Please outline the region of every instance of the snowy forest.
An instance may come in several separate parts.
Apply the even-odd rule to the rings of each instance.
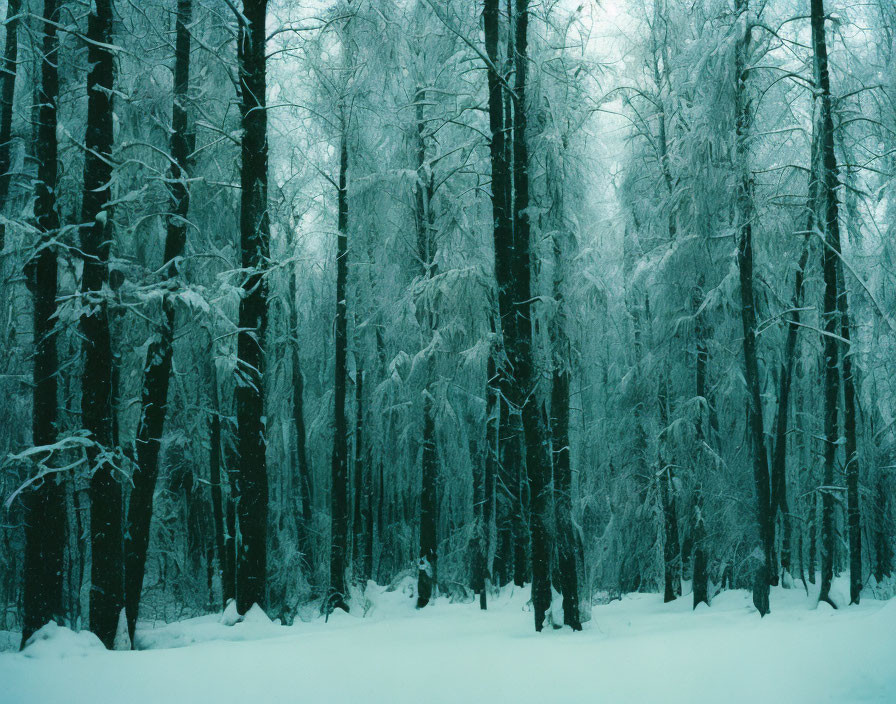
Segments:
[[[0,95],[0,631],[6,651],[88,634],[109,650],[147,649],[177,622],[328,632],[396,594],[411,620],[442,609],[482,619],[521,594],[489,631],[569,632],[569,651],[601,625],[601,613],[650,594],[652,613],[694,621],[733,598],[753,629],[795,609],[851,624],[848,614],[889,614],[889,655],[896,653],[896,489],[896,108],[896,4],[881,0],[6,0]],[[896,675],[878,683],[896,698]]]

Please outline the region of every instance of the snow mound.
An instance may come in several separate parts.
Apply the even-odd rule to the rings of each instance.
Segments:
[[[273,622],[264,611],[257,603],[254,603],[243,617],[243,622],[248,623],[264,624],[271,625]]]
[[[29,638],[23,651],[23,655],[32,658],[59,658],[75,656],[85,656],[104,651],[104,646],[97,636],[89,631],[75,632],[68,628],[58,625],[54,622],[49,622],[37,631]]]
[[[235,599],[229,599],[220,619],[220,623],[225,626],[232,626],[241,621],[242,618],[237,609]]]
[[[113,644],[113,650],[120,651],[127,651],[131,649],[131,642],[128,627],[125,608],[121,608],[116,633]]]

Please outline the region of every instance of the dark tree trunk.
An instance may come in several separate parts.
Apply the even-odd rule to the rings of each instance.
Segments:
[[[877,513],[877,519],[874,532],[875,578],[879,583],[891,575],[893,570],[893,547],[891,543],[892,538],[889,530],[891,519],[891,494],[888,490],[887,484],[889,480],[883,472],[879,472],[877,477],[875,491],[875,501]]]
[[[46,0],[44,6],[43,40],[36,148],[38,174],[35,186],[35,218],[39,236],[37,254],[27,265],[26,279],[33,295],[34,345],[32,441],[35,446],[50,445],[56,443],[58,426],[57,387],[58,363],[54,317],[56,309],[57,283],[57,265],[56,250],[47,244],[57,235],[59,220],[56,204],[58,165],[57,153],[58,41],[55,25],[59,18],[56,0]],[[66,521],[64,485],[51,473],[24,493],[25,546],[24,563],[22,647],[35,631],[50,621],[60,621],[63,614],[63,565],[65,534],[60,528]],[[15,34],[15,23],[9,23],[6,28],[8,35],[6,59],[10,57],[9,36]],[[48,453],[40,460],[50,466],[54,463],[52,453]],[[4,79],[3,98],[6,111],[6,79]],[[13,3],[9,3],[9,14],[13,16]]]
[[[681,552],[678,528],[676,498],[671,467],[666,467],[661,470],[660,484],[664,522],[664,602],[668,603],[681,596]]]
[[[516,586],[522,587],[531,580],[531,568],[529,556],[530,538],[529,528],[530,518],[530,494],[528,478],[522,458],[521,442],[524,438],[520,414],[512,414],[509,420],[513,424],[511,434],[513,441],[512,445],[508,443],[508,457],[514,458],[509,464],[515,472],[511,477],[515,493],[514,498],[512,522],[513,536],[513,581]]]
[[[498,421],[496,509],[497,540],[495,562],[495,578],[500,587],[518,579],[521,585],[525,580],[527,536],[525,532],[524,499],[520,492],[521,486],[520,479],[523,473],[520,440],[520,423],[519,414],[513,414],[505,399],[499,397],[500,417]],[[498,367],[495,382],[499,389],[505,388],[509,382],[505,377],[504,365]],[[522,563],[517,569],[516,562]]]
[[[356,367],[356,410],[355,433],[354,486],[354,510],[353,527],[354,537],[353,564],[355,577],[358,583],[365,586],[370,575],[369,566],[369,557],[366,552],[367,542],[366,532],[367,524],[365,506],[370,501],[365,501],[365,489],[368,471],[364,435],[364,392],[363,388],[364,372],[361,368]]]
[[[346,303],[347,275],[347,233],[348,215],[347,190],[347,146],[344,132],[341,137],[338,195],[337,256],[334,387],[334,445],[332,454],[330,587],[326,607],[329,612],[338,607],[348,612],[346,581],[346,558],[348,538],[348,523],[347,432],[346,407],[347,307]]]
[[[487,610],[487,591],[493,576],[493,566],[491,562],[493,551],[492,542],[495,538],[496,494],[496,487],[498,460],[498,445],[499,411],[497,377],[497,367],[495,357],[494,341],[491,346],[487,367],[486,396],[486,450],[484,459],[483,502],[481,513],[480,540],[479,552],[482,560],[482,589],[480,593],[480,609]]]
[[[693,509],[693,572],[692,579],[694,609],[701,601],[709,606],[705,519],[703,515],[702,486],[698,483],[695,489]],[[696,331],[696,367],[695,384],[697,397],[703,400],[704,406],[709,406],[707,382],[709,355],[706,341],[707,331],[703,315],[700,309],[702,303],[704,282],[701,276],[694,302]],[[698,441],[706,444],[705,412],[701,409],[698,416],[696,429]],[[699,455],[705,456],[702,446]],[[714,441],[716,438],[710,430]]]
[[[552,412],[552,428],[555,480],[555,504],[557,520],[559,573],[565,624],[576,630],[581,630],[578,587],[578,543],[572,518],[572,477],[570,461],[569,434],[569,369],[559,366],[554,370],[551,408]],[[564,340],[562,334],[559,339]]]
[[[221,606],[225,608],[228,601],[235,598],[235,587],[233,541],[229,534],[231,528],[229,524],[232,513],[229,498],[229,490],[225,493],[224,486],[228,479],[225,449],[225,436],[222,426],[222,418],[219,389],[214,359],[209,358],[211,407],[210,418],[210,453],[209,457],[210,477],[210,490],[218,566],[221,586]]]
[[[862,587],[862,544],[859,487],[859,458],[857,448],[857,399],[850,344],[851,337],[847,294],[842,263],[838,257],[837,262],[839,290],[838,295],[838,305],[841,321],[840,335],[844,346],[841,371],[842,375],[844,404],[843,409],[846,465],[845,469],[847,489],[847,519],[849,542],[850,604],[859,604]],[[839,242],[831,242],[837,251],[841,251]],[[835,192],[830,192],[828,197],[833,199],[837,197]]]
[[[752,240],[753,194],[752,176],[749,169],[747,149],[751,122],[750,105],[746,92],[747,76],[745,62],[748,55],[752,29],[747,29],[745,35],[738,42],[736,54],[736,92],[737,168],[742,172],[737,194],[739,216],[738,262],[740,283],[745,377],[748,391],[747,414],[751,439],[754,480],[757,506],[757,528],[760,555],[753,583],[753,603],[762,616],[770,612],[769,602],[770,566],[772,539],[772,525],[770,513],[770,485],[767,454],[763,426],[763,416],[756,344],[756,302],[753,290],[753,247]],[[738,11],[745,12],[747,0],[737,0]]]
[[[514,145],[514,220],[513,246],[508,252],[496,250],[496,256],[511,256],[512,281],[506,283],[514,286],[514,310],[509,312],[517,321],[517,333],[512,345],[510,362],[514,377],[511,397],[515,406],[520,409],[526,448],[526,462],[530,508],[532,599],[536,632],[541,629],[551,602],[550,548],[551,468],[547,431],[537,392],[537,373],[534,362],[532,334],[529,189],[526,99],[528,64],[528,36],[529,0],[516,0],[515,35],[516,54],[515,58]]]
[[[554,317],[552,335],[555,348],[551,405],[551,429],[555,488],[554,500],[558,540],[559,585],[562,596],[564,623],[577,631],[582,629],[579,602],[578,564],[582,561],[572,515],[572,477],[569,439],[571,355],[565,325],[566,313],[563,292],[563,278],[565,258],[569,254],[564,251],[564,234],[562,228],[554,235],[554,271],[553,294],[557,309]],[[554,207],[561,210],[561,202],[555,202]],[[562,219],[562,209],[559,214]]]
[[[292,341],[293,407],[293,419],[295,430],[298,474],[301,503],[301,520],[296,521],[299,527],[299,548],[303,554],[303,559],[307,572],[307,579],[311,579],[314,563],[310,533],[312,525],[312,475],[306,445],[306,432],[304,414],[304,380],[301,369],[300,356],[300,345],[298,333],[298,303],[296,297],[296,272],[290,278],[290,333]]]
[[[660,450],[658,457],[660,493],[663,515],[664,575],[664,602],[668,603],[681,596],[681,548],[679,536],[676,493],[672,473],[673,463],[669,462],[663,452],[665,441],[665,429],[660,434],[658,443]],[[667,391],[667,381],[664,377],[661,383],[658,398],[661,422],[663,429],[669,427],[669,417]]]
[[[236,595],[238,612],[244,613],[255,603],[266,606],[268,483],[266,459],[264,374],[265,364],[264,353],[267,322],[267,284],[264,272],[269,256],[268,171],[268,145],[267,141],[265,28],[267,0],[244,0],[238,42],[241,125],[243,129],[241,153],[241,204],[240,221],[242,265],[247,272],[239,311],[238,360],[236,391],[236,409],[239,445],[239,466],[235,483],[239,542],[236,569]]]
[[[694,505],[694,540],[693,591],[693,604],[695,609],[701,601],[709,606],[708,581],[708,573],[705,547],[706,533],[703,512],[702,489],[699,485],[695,490]]]
[[[484,610],[488,602],[482,599],[485,592],[485,582],[486,538],[484,532],[485,486],[485,463],[488,450],[487,442],[481,449],[475,435],[471,434],[468,439],[469,454],[471,469],[473,509],[473,535],[470,543],[471,565],[471,586],[473,593],[480,596],[480,607]],[[478,425],[478,420],[473,413],[467,419],[467,426],[475,429]],[[487,428],[488,420],[487,415],[485,421]]]
[[[495,353],[497,359],[495,385],[504,392],[514,383],[508,371],[509,346],[517,337],[512,280],[513,227],[512,210],[512,113],[509,93],[503,89],[506,85],[499,71],[505,61],[499,53],[500,17],[498,0],[485,0],[483,13],[486,51],[490,62],[488,69],[490,152],[492,171],[492,202],[498,313],[500,321]],[[495,579],[500,587],[510,582],[514,570],[514,535],[523,529],[520,519],[520,499],[517,494],[521,469],[519,412],[510,408],[505,399],[501,399],[497,446],[499,459],[496,469],[496,529],[497,533],[494,570]],[[508,36],[507,62],[512,63],[512,37]],[[512,0],[507,0],[508,13],[512,13]]]
[[[492,344],[487,362],[485,425],[485,447],[483,452],[473,458],[474,507],[476,527],[474,553],[473,576],[473,589],[479,596],[480,609],[487,610],[487,592],[491,574],[491,567],[489,563],[494,515],[495,483],[497,460],[498,415],[498,390],[496,384],[496,365],[494,344]]]
[[[229,491],[228,496],[223,499],[225,524],[223,577],[222,594],[225,604],[231,599],[235,600],[237,587],[236,580],[237,560],[236,547],[236,513],[234,504],[235,500],[235,481],[233,477],[238,466],[238,459],[231,446],[231,452],[224,454],[225,461],[224,465]],[[229,444],[222,432],[222,447],[226,449],[236,441],[231,436]]]
[[[167,399],[172,365],[175,316],[174,300],[167,294],[162,299],[163,313],[158,337],[148,346],[141,397],[141,415],[136,438],[136,469],[133,475],[128,514],[128,529],[125,540],[125,593],[128,630],[133,645],[150,534],[153,500],[158,474],[159,455],[168,405]],[[192,20],[192,0],[177,0],[176,43],[172,118],[170,179],[168,183],[170,212],[168,216],[164,260],[165,280],[173,284],[179,275],[178,264],[185,248],[189,207],[188,172],[189,143],[186,104],[190,75],[190,49],[191,37],[188,28]]]
[[[815,584],[816,580],[817,544],[817,494],[813,493],[807,497],[807,503],[809,507],[808,513],[809,529],[809,544],[808,565],[807,569],[810,583]]]
[[[821,143],[825,210],[825,289],[826,343],[837,349],[844,347],[837,357],[826,356],[833,380],[837,361],[843,386],[843,430],[845,438],[845,470],[847,489],[847,518],[850,559],[850,603],[858,604],[862,585],[861,528],[859,501],[859,464],[857,450],[857,418],[855,385],[850,344],[851,336],[848,301],[841,252],[838,193],[839,182],[834,140],[832,102],[824,22],[823,0],[812,0],[812,26],[817,86],[820,90],[822,137]],[[825,476],[824,498],[830,506],[828,513],[833,514],[833,496],[830,487],[834,477],[831,472],[830,482]],[[823,579],[827,571],[823,561],[822,598],[827,598],[830,585]],[[827,307],[829,293],[834,296],[836,308],[829,311]],[[834,434],[826,437],[829,445],[837,437],[836,418],[834,414]],[[839,340],[829,336],[837,333],[836,316],[839,316]],[[826,368],[826,403],[829,393]],[[836,405],[836,391],[831,391],[831,398]],[[833,531],[833,516],[828,523]],[[834,546],[833,534],[829,545]],[[826,536],[824,541],[827,550],[828,541]],[[827,291],[830,283],[833,291]],[[825,468],[827,473],[827,454]]]
[[[843,387],[843,422],[847,500],[846,508],[848,532],[850,580],[850,604],[859,604],[862,587],[862,544],[859,487],[859,459],[857,445],[857,400],[855,377],[852,363],[851,332],[848,294],[841,255],[842,251],[840,236],[839,219],[837,214],[836,226],[829,223],[829,245],[834,250],[837,276],[837,307],[840,318],[840,342],[843,347],[841,358],[841,379]],[[828,202],[837,204],[839,180],[837,173],[836,159],[832,142],[824,151],[825,181]],[[825,133],[833,133],[833,122],[826,123]],[[827,87],[829,100],[827,110],[831,110],[828,81]]]
[[[825,333],[823,339],[825,368],[824,419],[825,450],[822,495],[822,535],[820,600],[834,605],[830,597],[830,590],[834,569],[835,528],[834,523],[835,502],[834,495],[834,471],[839,438],[838,421],[838,410],[840,371],[840,342],[837,338],[842,335],[843,327],[838,325],[838,301],[841,283],[838,279],[838,254],[840,250],[839,207],[836,191],[838,184],[836,156],[834,148],[833,123],[823,0],[811,0],[811,20],[816,79],[821,101],[821,133],[823,201],[825,245],[823,249],[824,303],[823,316]],[[847,472],[857,470],[857,464],[853,464],[855,447],[853,434],[853,445],[847,448]],[[851,411],[854,430],[854,398],[845,393],[844,416]],[[857,600],[861,577],[857,572],[855,585],[851,583],[851,598]],[[856,519],[858,509],[856,496]],[[848,319],[845,326],[848,330]]]
[[[103,291],[109,280],[108,262],[113,235],[109,206],[111,195],[113,124],[112,96],[114,77],[114,62],[112,49],[112,0],[95,0],[88,17],[87,128],[85,142],[84,187],[81,222],[81,245],[84,261],[81,291],[86,305],[81,320],[83,335],[84,363],[82,382],[82,422],[95,444],[87,453],[92,473],[90,484],[91,514],[91,576],[90,619],[91,629],[109,649],[113,646],[121,610],[124,606],[124,565],[122,519],[122,491],[114,468],[105,454],[113,452],[113,361],[108,304]]]
[[[364,489],[365,501],[362,512],[362,517],[365,528],[364,534],[365,540],[364,546],[365,564],[365,580],[374,579],[374,565],[373,561],[374,551],[374,508],[377,504],[377,500],[374,494],[375,488],[375,482],[372,458],[372,451],[368,451],[365,467]]]
[[[232,594],[227,594],[225,585],[233,579],[227,572],[229,567],[225,554],[225,541],[226,529],[223,506],[223,500],[221,462],[221,433],[219,412],[214,408],[210,423],[210,485],[215,538],[215,546],[218,564],[218,573],[221,583],[222,599],[221,608],[225,607],[228,597],[232,597]]]
[[[420,511],[420,538],[418,560],[418,592],[417,609],[426,606],[432,597],[437,583],[438,573],[437,537],[438,515],[437,486],[438,475],[432,381],[433,360],[430,352],[425,362],[425,387],[423,393],[423,417],[422,440]],[[419,89],[415,93],[416,131],[416,171],[414,212],[417,242],[416,255],[420,265],[420,275],[423,280],[429,280],[435,273],[435,253],[431,235],[433,223],[433,202],[434,185],[432,172],[427,173],[426,154],[426,122],[423,108],[426,98],[425,90]],[[432,338],[434,323],[434,311],[427,309],[422,301],[418,311],[418,319],[423,335],[424,344],[428,345]]]
[[[518,307],[530,298],[529,225],[528,213],[520,214],[520,209],[527,207],[528,201],[528,148],[526,132],[527,120],[525,93],[527,73],[516,74],[519,65],[527,66],[528,56],[517,54],[518,50],[527,51],[528,10],[520,19],[520,3],[515,0],[507,0],[507,59],[506,76],[513,74],[516,78],[515,92],[518,97],[512,101],[509,89],[504,93],[504,122],[506,159],[511,176],[507,180],[506,208],[511,215],[510,231],[514,260],[510,265],[512,271],[517,272],[525,265],[525,279],[513,280],[516,285],[511,304]],[[512,485],[515,489],[513,520],[513,581],[516,586],[523,587],[532,577],[530,561],[532,492],[528,466],[528,444],[521,406],[523,395],[512,404],[507,414],[509,433],[508,454]],[[513,342],[508,348],[508,359],[511,370],[515,369],[514,361],[519,355],[516,345],[531,344],[531,322],[529,318],[529,306],[525,303],[524,310],[516,310],[510,330]],[[524,394],[528,382],[510,370],[510,375],[520,394]],[[537,407],[538,420],[544,425],[545,454],[548,452],[547,437],[547,426]],[[522,41],[518,37],[522,22],[526,27]],[[523,444],[527,448],[524,463]],[[537,406],[541,405],[533,398],[529,398]],[[518,251],[524,245],[526,252]]]
[[[17,32],[21,7],[21,0],[9,0],[5,25],[6,31],[2,78],[0,82],[0,215],[5,212],[11,179],[11,157],[13,105],[17,73],[18,41]],[[0,252],[5,247],[5,224],[0,223]],[[55,2],[52,9],[55,13]],[[53,69],[58,72],[58,66]],[[38,150],[44,145],[39,145]]]
[[[791,535],[787,489],[787,443],[790,397],[796,356],[800,316],[803,298],[804,276],[809,254],[809,235],[816,226],[815,211],[818,193],[818,182],[816,168],[817,135],[813,140],[810,170],[806,240],[795,272],[793,301],[785,346],[784,357],[779,374],[778,404],[775,429],[775,436],[771,475],[771,507],[772,517],[781,527],[782,544],[781,553],[781,567],[786,573],[792,570],[791,548]]]
[[[418,568],[418,591],[417,608],[425,607],[432,597],[437,577],[437,504],[436,489],[437,461],[435,443],[435,428],[432,405],[432,398],[428,390],[424,392],[423,407],[422,481],[420,503],[420,548]]]
[[[483,14],[488,65],[490,129],[491,133],[492,195],[495,249],[495,271],[504,348],[507,356],[506,367],[501,373],[502,391],[512,411],[520,414],[526,446],[526,465],[532,506],[530,523],[531,530],[532,596],[536,631],[541,631],[551,601],[549,524],[550,492],[550,461],[545,424],[537,394],[533,355],[530,292],[528,147],[526,141],[526,117],[525,104],[527,69],[528,0],[516,0],[515,55],[516,78],[513,122],[514,138],[513,190],[515,197],[513,220],[509,215],[506,195],[509,173],[503,139],[502,78],[497,74],[498,8],[496,0],[485,0]]]
[[[384,464],[382,459],[378,462],[378,480],[376,484],[376,528],[379,545],[379,556],[377,562],[377,577],[380,581],[384,575],[384,557],[386,553],[385,527],[386,525],[386,509],[385,505],[386,495]]]

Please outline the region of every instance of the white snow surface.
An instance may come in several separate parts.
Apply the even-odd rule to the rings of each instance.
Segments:
[[[488,612],[480,611],[477,603],[457,604],[441,598],[421,611],[415,610],[411,583],[391,592],[370,583],[366,593],[366,613],[336,614],[283,627],[258,609],[236,624],[218,614],[156,627],[142,623],[137,635],[138,652],[106,652],[91,634],[48,625],[22,653],[0,653],[0,700],[5,704],[32,702],[100,703],[199,702],[405,703],[530,702],[715,702],[896,702],[896,601],[863,600],[862,605],[835,610],[826,605],[818,608],[802,589],[772,589],[772,614],[760,620],[746,591],[720,593],[710,606],[692,610],[690,596],[665,605],[657,594],[638,594],[593,607],[592,619],[579,634],[566,629],[534,633],[528,590],[508,589],[490,600]]]

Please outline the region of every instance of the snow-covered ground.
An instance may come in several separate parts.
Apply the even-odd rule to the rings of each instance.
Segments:
[[[0,703],[12,703],[201,702],[405,703],[530,702],[765,702],[896,702],[896,600],[885,602],[866,598],[860,606],[835,611],[825,604],[817,609],[802,589],[772,591],[772,615],[760,620],[746,592],[727,592],[716,597],[711,607],[691,611],[689,597],[665,606],[658,595],[632,595],[595,608],[582,634],[567,629],[535,634],[527,605],[528,591],[508,589],[492,600],[486,613],[475,604],[451,604],[444,598],[418,613],[406,587],[390,593],[371,585],[367,615],[336,613],[327,624],[317,619],[282,628],[257,611],[235,626],[222,625],[220,614],[138,631],[139,652],[105,652],[91,634],[52,628],[22,653],[0,653]]]

